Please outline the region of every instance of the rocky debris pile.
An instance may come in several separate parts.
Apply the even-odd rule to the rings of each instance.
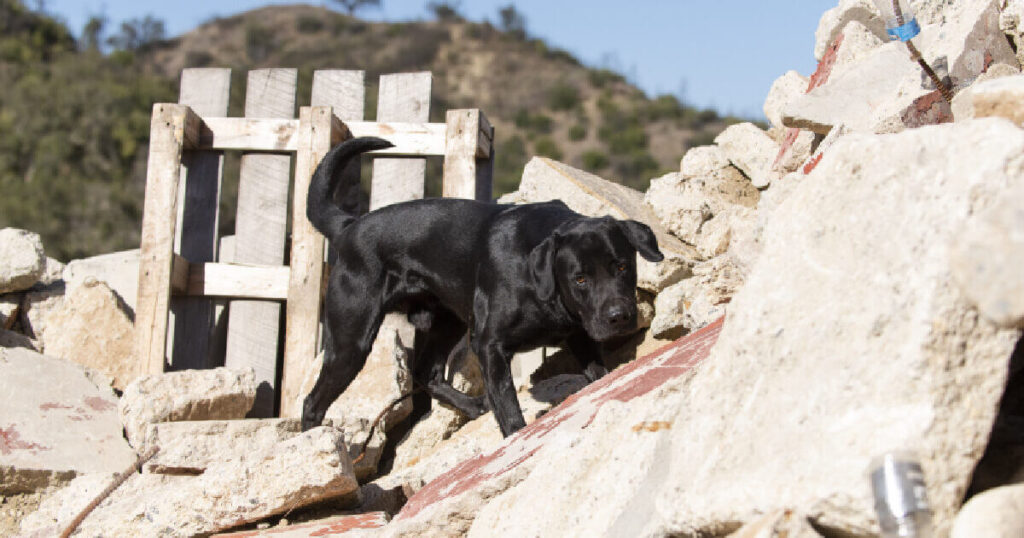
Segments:
[[[25,410],[10,427],[0,418],[0,495],[48,492],[38,511],[20,523],[25,535],[48,535],[65,523],[138,452],[159,446],[158,454],[90,515],[79,534],[209,534],[245,524],[271,524],[327,516],[334,519],[264,530],[305,536],[337,530],[385,536],[505,535],[876,536],[879,530],[865,473],[872,458],[888,450],[913,450],[922,463],[937,536],[1021,536],[1018,507],[1024,499],[1024,369],[1024,77],[1020,71],[1024,0],[913,1],[922,29],[916,45],[956,92],[948,104],[899,43],[890,43],[872,1],[843,0],[823,15],[815,36],[819,69],[808,77],[790,70],[775,81],[764,104],[767,129],[751,123],[732,125],[709,145],[688,150],[677,171],[655,179],[643,194],[550,159],[536,158],[526,166],[519,190],[501,200],[513,204],[559,199],[583,214],[641,220],[653,228],[667,260],[657,265],[637,260],[641,330],[612,350],[612,374],[588,386],[568,351],[551,347],[515,357],[512,368],[528,427],[504,440],[489,414],[470,422],[445,405],[406,402],[389,411],[372,439],[368,424],[388,403],[411,388],[405,363],[412,337],[397,323],[384,326],[365,371],[329,411],[326,426],[302,434],[296,419],[243,420],[255,394],[252,372],[221,370],[140,376],[124,349],[137,275],[137,251],[75,261],[61,271],[28,231],[2,230],[0,263],[0,345],[0,368],[10,369],[15,398],[0,407]],[[81,468],[40,447],[77,444],[80,436],[114,456],[100,468]],[[474,354],[461,347],[448,366],[460,389],[473,393],[483,390]],[[71,377],[75,392],[53,383],[60,395],[34,390],[40,367]],[[45,437],[31,422],[64,419],[60,439]],[[111,331],[88,331],[98,318]],[[87,434],[85,421],[105,432]]]

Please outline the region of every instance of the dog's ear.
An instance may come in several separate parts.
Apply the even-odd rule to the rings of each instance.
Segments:
[[[529,263],[538,295],[543,301],[551,301],[555,296],[557,287],[554,270],[555,255],[559,246],[560,237],[556,232],[532,249],[529,258]]]
[[[663,260],[664,256],[659,249],[655,235],[647,225],[633,220],[619,220],[617,223],[631,244],[644,259],[653,262],[658,262]]]

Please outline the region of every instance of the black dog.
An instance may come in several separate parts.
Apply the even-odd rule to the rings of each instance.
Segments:
[[[344,391],[364,365],[385,313],[404,311],[417,330],[411,367],[414,379],[435,398],[453,406],[472,419],[491,408],[505,437],[525,426],[510,372],[510,362],[514,352],[564,342],[581,362],[586,361],[585,373],[592,382],[607,372],[601,361],[601,342],[637,329],[635,253],[655,262],[663,259],[653,232],[644,224],[610,218],[591,218],[575,213],[559,201],[513,206],[458,199],[433,199],[394,204],[357,218],[330,202],[340,169],[361,153],[393,146],[380,138],[357,138],[334,147],[316,169],[308,194],[307,217],[337,250],[338,261],[329,278],[326,303],[327,333],[325,356],[319,378],[304,402],[302,425],[305,430],[320,424],[328,407]],[[453,388],[443,375],[447,357],[468,330],[484,373],[486,397],[471,397]]]

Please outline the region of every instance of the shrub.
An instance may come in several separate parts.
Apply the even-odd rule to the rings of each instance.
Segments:
[[[324,27],[324,22],[318,17],[307,15],[302,15],[296,21],[296,27],[299,32],[304,33],[313,33],[321,31]]]
[[[563,154],[561,149],[551,137],[547,136],[543,136],[536,140],[534,144],[534,149],[537,155],[547,157],[556,160],[562,159]]]
[[[581,155],[582,161],[584,169],[596,172],[607,168],[609,164],[609,160],[606,154],[598,150],[588,150]]]
[[[548,103],[551,108],[555,110],[570,110],[578,106],[580,102],[579,90],[574,86],[563,82],[559,82],[549,90],[548,97]]]
[[[580,124],[576,124],[569,128],[568,135],[570,140],[575,141],[580,141],[586,138],[587,133],[587,129],[584,125]]]

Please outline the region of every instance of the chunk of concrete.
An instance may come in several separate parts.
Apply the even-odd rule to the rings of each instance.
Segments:
[[[535,157],[526,165],[519,190],[519,196],[526,202],[541,202],[553,200],[561,200],[572,209],[584,215],[595,217],[610,216],[620,219],[633,219],[648,225],[655,233],[660,248],[667,257],[677,256],[687,260],[695,259],[693,248],[672,237],[649,208],[645,206],[643,193],[606,180],[595,175],[547,158]]]
[[[127,386],[118,404],[118,409],[128,441],[139,449],[145,440],[146,432],[150,424],[162,422],[243,419],[252,406],[256,392],[255,374],[252,369],[231,369],[223,367],[209,370],[190,370],[141,376]]]
[[[997,78],[977,83],[958,94],[954,101],[954,114],[957,120],[987,117],[1000,117],[1005,118],[1020,126],[1024,126],[1024,76],[1019,73],[1015,75]]]
[[[136,474],[115,491],[82,522],[76,536],[186,536],[207,535],[355,492],[358,487],[341,433],[330,428],[319,427],[265,449],[251,452],[241,457],[212,464],[198,477],[173,476],[157,474]],[[22,521],[22,533],[34,536],[56,535],[110,480],[109,475],[88,475],[74,481],[45,501],[37,512]]]
[[[733,164],[743,172],[750,180],[754,187],[761,188],[767,187],[771,180],[772,167],[780,149],[779,145],[766,133],[751,123],[738,123],[728,127],[715,138],[715,142],[722,150]]]
[[[963,292],[985,317],[1002,327],[1024,328],[1024,241],[1024,187],[1009,192],[984,213],[974,216],[969,220],[960,236],[956,239],[951,258],[953,273]]]
[[[69,262],[64,269],[63,278],[70,288],[91,278],[107,284],[129,307],[134,312],[138,287],[139,265],[139,249],[134,249],[90,257]]]
[[[884,22],[879,15],[876,8],[870,0],[840,0],[837,6],[826,11],[820,19],[815,35],[814,55],[817,60],[823,60],[829,47],[841,33],[843,28],[853,21],[858,22],[867,28],[881,40],[888,40]]]
[[[135,454],[124,440],[116,411],[118,399],[109,388],[93,384],[83,366],[23,349],[0,349],[0,477],[0,494],[6,495],[33,491],[63,483],[81,473],[118,472],[134,462]]]
[[[283,441],[293,438],[302,431],[299,419],[246,419],[242,420],[211,420],[154,423],[148,426],[143,452],[150,447],[159,447],[159,452],[144,466],[144,470],[150,473],[195,475],[202,474],[210,466],[220,461],[241,458],[247,453],[268,449]]]
[[[35,284],[43,274],[46,266],[46,259],[40,237],[36,233],[14,228],[2,228],[0,232],[0,294],[26,290]]]
[[[792,100],[806,92],[809,82],[808,78],[801,75],[797,71],[790,70],[773,82],[763,106],[763,112],[773,127],[778,128],[783,127],[782,109]]]
[[[87,279],[79,284],[72,286],[45,316],[41,334],[37,333],[45,353],[72,361],[100,372],[113,379],[114,387],[123,391],[127,385],[143,373],[143,365],[135,358],[134,339],[134,323],[124,305],[107,285],[94,279]],[[32,311],[37,313],[42,302],[33,301]]]
[[[1005,486],[983,492],[973,497],[966,503],[957,516],[949,538],[1017,538],[1024,535],[1024,485],[1019,485]]]

